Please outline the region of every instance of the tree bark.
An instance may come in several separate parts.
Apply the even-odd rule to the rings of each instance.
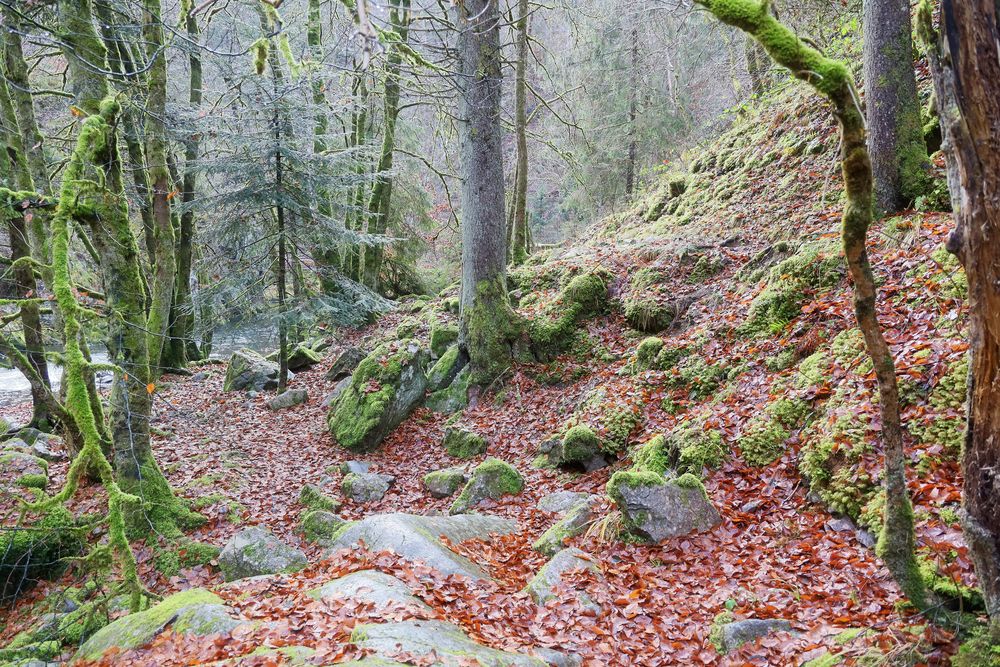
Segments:
[[[518,0],[517,37],[517,60],[515,76],[515,126],[517,157],[514,192],[514,204],[511,257],[512,263],[517,266],[523,263],[527,256],[527,211],[526,202],[528,178],[527,121],[527,87],[526,74],[529,51],[528,46],[528,0]]]
[[[920,4],[918,27],[929,54],[943,136],[956,227],[949,238],[947,248],[957,256],[966,271],[969,286],[968,307],[970,326],[970,363],[967,428],[963,457],[963,528],[992,625],[994,637],[1000,639],[1000,428],[1000,220],[1000,71],[996,40],[1000,30],[1000,7],[995,0],[942,0],[940,34],[934,28],[930,2]]]
[[[881,214],[897,212],[912,204],[916,198],[926,190],[929,165],[922,129],[920,110],[913,64],[913,46],[911,34],[910,0],[863,0],[863,64],[868,132],[868,144],[874,175],[876,213]]]
[[[513,355],[512,342],[517,336],[513,330],[516,318],[509,301],[506,283],[506,257],[507,249],[500,114],[502,58],[499,41],[499,12],[496,0],[469,0],[456,6],[459,35],[457,43],[460,96],[459,125],[463,173],[462,188],[462,273],[460,335],[461,345],[469,355],[473,384],[485,385],[496,379],[509,368]]]
[[[842,149],[842,172],[847,200],[842,219],[843,248],[854,287],[855,315],[875,371],[879,393],[886,501],[884,521],[876,550],[905,595],[921,610],[928,607],[923,581],[916,563],[913,515],[905,479],[905,463],[896,376],[892,354],[883,336],[876,312],[877,290],[866,248],[867,232],[872,221],[873,179],[865,134],[865,125],[850,72],[843,63],[827,58],[801,40],[768,12],[768,4],[750,0],[695,0],[711,11],[717,18],[754,36],[777,63],[789,69],[794,76],[807,82],[831,101],[840,126]]]
[[[634,192],[636,175],[637,145],[637,129],[636,125],[637,113],[639,67],[638,36],[638,28],[633,26],[630,35],[630,82],[628,114],[628,144],[625,177],[625,195],[629,196]]]

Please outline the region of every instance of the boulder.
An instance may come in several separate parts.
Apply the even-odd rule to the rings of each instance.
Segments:
[[[488,576],[479,566],[445,546],[438,537],[444,535],[452,543],[478,538],[486,538],[492,534],[508,534],[518,530],[515,522],[497,517],[483,515],[443,516],[422,516],[400,513],[369,516],[351,524],[339,533],[333,543],[333,549],[344,548],[355,548],[362,542],[369,551],[376,552],[386,550],[391,551],[410,561],[420,561],[444,574],[459,574],[476,579],[484,579]]]
[[[366,462],[352,460],[340,464],[339,468],[341,473],[345,475],[352,473],[362,474],[369,472],[370,464]]]
[[[375,502],[382,499],[395,480],[393,476],[374,473],[349,473],[342,479],[341,489],[344,494],[355,502],[360,503]]]
[[[287,389],[287,390],[269,400],[267,404],[269,409],[276,411],[292,407],[306,402],[308,398],[308,393],[306,389]]]
[[[357,367],[366,356],[365,352],[361,348],[352,346],[345,349],[339,354],[327,372],[325,377],[329,381],[335,381],[350,376]]]
[[[400,653],[417,658],[421,664],[456,666],[467,664],[476,664],[482,667],[546,667],[546,663],[539,658],[501,651],[478,644],[467,636],[459,627],[443,621],[410,620],[392,623],[358,625],[352,632],[351,641],[360,648],[391,657]]]
[[[303,552],[282,542],[268,531],[259,527],[252,527],[236,533],[227,543],[218,557],[218,563],[226,581],[231,581],[248,577],[286,572],[294,572],[306,566],[307,560]]]
[[[351,378],[351,383],[336,400],[329,413],[328,426],[332,434],[341,446],[352,451],[370,451],[376,448],[387,435],[407,417],[423,398],[427,382],[423,369],[427,354],[413,339],[381,345],[358,366]]]
[[[245,348],[233,353],[230,358],[223,386],[223,391],[243,391],[248,390],[259,391],[277,388],[280,369],[277,363],[268,360],[258,353],[252,350]]]
[[[428,373],[428,391],[436,392],[450,386],[460,372],[468,363],[467,355],[461,353],[458,345],[454,345],[444,352]]]
[[[471,372],[467,364],[457,374],[451,383],[447,386],[430,394],[425,401],[425,407],[433,411],[448,414],[457,412],[468,406],[468,391],[471,379]]]
[[[320,362],[322,358],[316,351],[302,344],[298,344],[291,352],[288,357],[287,367],[295,372],[312,366]]]
[[[332,512],[320,509],[306,510],[303,514],[301,520],[301,529],[306,540],[323,546],[329,546],[337,533],[347,522]]]
[[[745,644],[775,632],[790,631],[792,626],[789,621],[781,619],[737,619],[731,612],[725,612],[716,617],[709,635],[710,640],[720,654],[725,655],[734,651]]]
[[[456,493],[465,485],[468,480],[468,474],[463,468],[457,467],[452,467],[431,472],[424,476],[422,482],[425,489],[435,498],[445,498],[450,497]]]
[[[536,604],[543,605],[548,601],[557,597],[557,590],[562,584],[562,578],[565,573],[581,569],[600,574],[600,571],[592,557],[577,548],[566,548],[558,552],[528,583],[525,590]],[[600,607],[585,592],[577,591],[575,597],[584,608],[599,611]]]
[[[597,496],[588,496],[575,505],[558,521],[543,533],[533,545],[533,549],[546,556],[551,557],[564,548],[564,544],[566,540],[579,535],[586,531],[596,518],[594,509],[598,500]]]
[[[465,459],[475,457],[485,453],[487,449],[487,442],[482,436],[465,428],[453,426],[446,429],[442,444],[448,454],[454,457]]]
[[[306,484],[301,489],[299,498],[299,502],[308,508],[314,510],[318,509],[333,512],[338,512],[341,506],[340,501],[325,494],[319,486],[312,484]]]
[[[472,476],[463,491],[450,508],[450,514],[461,514],[486,499],[496,500],[506,495],[514,495],[520,493],[524,487],[524,478],[512,465],[495,458],[488,458],[473,470]]]
[[[44,489],[48,483],[48,465],[47,461],[24,451],[28,446],[16,450],[12,447],[0,453],[0,492],[12,493],[19,488],[25,488]]]
[[[562,514],[573,508],[582,500],[589,498],[591,495],[584,492],[562,491],[558,491],[547,495],[541,498],[536,505],[537,509],[546,512]]]
[[[395,577],[375,570],[362,570],[336,579],[308,593],[311,598],[324,600],[339,599],[372,604],[377,612],[387,607],[407,607],[411,610],[426,611],[430,609],[428,605],[414,596],[406,584]]]
[[[146,611],[130,614],[115,621],[98,631],[83,644],[73,657],[73,661],[95,661],[108,650],[114,648],[123,651],[142,647],[150,642],[169,625],[174,633],[198,637],[227,633],[239,625],[240,621],[231,616],[231,611],[218,596],[204,589],[197,588],[184,591],[170,596]]]
[[[708,497],[703,485],[697,477],[689,473],[668,481],[658,474],[648,471],[637,472],[619,471],[612,476],[607,485],[607,492],[622,513],[626,528],[632,536],[650,542],[659,542],[665,539],[711,528],[721,522],[721,516]]]

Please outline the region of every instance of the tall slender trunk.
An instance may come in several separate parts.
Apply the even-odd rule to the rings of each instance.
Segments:
[[[527,213],[526,202],[528,179],[527,116],[527,89],[526,72],[529,53],[528,44],[528,0],[518,0],[517,37],[517,59],[515,75],[515,127],[517,158],[515,173],[514,196],[514,206],[511,241],[512,246],[510,254],[512,263],[517,266],[523,263],[527,256]]]
[[[637,27],[632,26],[630,36],[630,54],[628,120],[628,142],[625,177],[625,193],[627,197],[634,192],[636,175],[637,147],[637,129],[636,125],[637,115],[638,82],[639,72],[638,32]]]
[[[905,477],[905,464],[897,382],[892,354],[883,336],[876,312],[877,290],[866,248],[867,233],[872,220],[872,170],[865,135],[865,125],[850,71],[843,63],[827,58],[806,44],[768,12],[768,4],[750,0],[695,0],[722,21],[741,29],[755,37],[775,61],[812,86],[831,101],[840,126],[842,145],[842,173],[845,185],[846,203],[842,220],[843,249],[854,286],[855,315],[875,371],[879,393],[886,501],[884,523],[876,549],[903,592],[920,609],[928,607],[924,585],[916,563],[913,515]]]
[[[383,96],[384,131],[379,160],[376,167],[375,181],[367,207],[368,215],[367,233],[374,235],[385,235],[390,212],[393,183],[392,171],[395,148],[395,132],[399,111],[400,89],[400,77],[402,58],[400,46],[394,44],[387,59]],[[364,253],[364,283],[375,291],[379,289],[378,279],[384,255],[384,244],[366,246]],[[399,36],[401,44],[405,45],[408,40],[410,13],[410,0],[390,0],[390,24]]]
[[[874,173],[876,210],[879,214],[896,212],[911,204],[927,188],[929,164],[923,134],[913,61],[913,46],[911,34],[910,0],[863,0],[863,62],[869,149]]]
[[[969,284],[970,362],[967,428],[962,462],[964,475],[962,525],[991,621],[994,641],[1000,642],[1000,448],[1000,247],[996,241],[1000,236],[1000,120],[1000,62],[997,58],[996,38],[1000,31],[1000,9],[995,0],[942,0],[941,7],[942,26],[938,35],[933,24],[931,2],[922,2],[919,12],[918,28],[929,55],[944,138],[949,183],[956,225],[946,245],[963,264]]]
[[[519,333],[516,316],[509,303],[506,281],[506,261],[507,247],[500,115],[502,86],[499,35],[499,12],[497,0],[468,0],[456,6],[459,35],[457,43],[460,96],[460,133],[462,172],[462,274],[460,332],[460,343],[469,356],[473,384],[483,385],[491,383],[509,368],[513,357],[513,344]]]
[[[366,71],[360,69],[360,63],[356,63],[355,106],[352,115],[352,125],[351,148],[359,149],[367,144],[366,134],[369,100]],[[363,156],[363,152],[357,152],[356,157],[355,175],[356,183],[352,193],[350,191],[348,204],[350,211],[348,218],[349,228],[355,231],[364,231],[365,222],[366,188],[365,176],[368,170],[367,160]],[[362,247],[353,243],[349,248],[346,272],[351,279],[357,281],[361,280],[362,258]]]

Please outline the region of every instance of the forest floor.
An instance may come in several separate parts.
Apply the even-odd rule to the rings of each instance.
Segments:
[[[327,430],[322,398],[334,388],[324,373],[339,349],[380,339],[406,315],[394,312],[366,329],[338,333],[324,363],[296,375],[291,387],[309,389],[309,402],[275,413],[266,407],[267,396],[222,392],[224,366],[206,366],[204,379],[170,376],[155,391],[156,458],[181,497],[203,499],[209,522],[189,536],[220,546],[239,529],[258,523],[306,552],[312,564],[303,571],[263,583],[253,580],[226,585],[213,565],[183,569],[169,580],[156,570],[153,547],[137,543],[143,581],[159,595],[200,585],[213,588],[244,617],[262,622],[212,642],[164,632],[148,647],[110,658],[108,664],[191,665],[243,655],[261,646],[308,646],[317,649],[317,665],[341,662],[361,655],[348,641],[354,625],[379,618],[364,607],[331,607],[307,597],[304,592],[338,575],[372,567],[399,577],[432,609],[426,617],[450,620],[486,646],[524,652],[539,645],[581,655],[585,665],[799,665],[828,654],[849,665],[872,653],[910,663],[947,664],[958,643],[954,632],[928,623],[903,605],[899,592],[861,531],[817,502],[798,468],[806,433],[791,433],[778,460],[764,467],[750,466],[739,453],[747,425],[775,398],[775,380],[795,376],[796,368],[773,370],[765,361],[789,348],[802,358],[854,324],[848,281],[810,294],[799,315],[767,339],[750,339],[730,333],[744,320],[761,286],[740,284],[737,270],[779,238],[836,238],[839,206],[824,203],[835,136],[827,115],[807,110],[793,121],[829,146],[826,155],[784,154],[775,165],[747,163],[745,188],[723,200],[694,225],[663,228],[620,220],[585,244],[557,250],[543,267],[603,267],[613,273],[612,297],[620,301],[637,271],[654,265],[670,276],[657,287],[660,298],[694,291],[681,249],[694,243],[719,254],[724,270],[703,283],[715,296],[692,310],[687,327],[662,335],[671,344],[698,342],[705,362],[743,371],[710,395],[694,399],[665,380],[670,372],[631,373],[626,370],[643,335],[629,328],[619,308],[585,324],[590,351],[566,354],[551,364],[519,364],[503,382],[464,411],[460,421],[488,439],[488,454],[514,464],[527,479],[524,493],[481,504],[476,511],[517,519],[519,530],[509,536],[455,545],[493,577],[480,582],[441,574],[385,553],[342,551],[326,557],[297,532],[300,490],[305,483],[322,484],[328,494],[340,497],[338,464],[360,458],[397,480],[382,500],[361,506],[346,500],[340,514],[349,520],[380,512],[446,512],[450,501],[431,498],[420,482],[425,473],[461,463],[440,446],[447,416],[420,408],[373,453],[360,457],[338,447]],[[586,396],[601,386],[611,402],[634,407],[639,418],[628,439],[639,444],[694,417],[722,433],[730,453],[721,467],[705,476],[705,488],[724,519],[714,529],[654,545],[628,544],[592,532],[570,541],[595,559],[603,577],[579,573],[572,584],[601,604],[599,615],[584,609],[577,591],[538,607],[521,590],[546,561],[530,545],[556,518],[536,507],[538,500],[553,491],[568,490],[601,494],[611,473],[628,465],[627,457],[608,468],[576,474],[531,466],[541,442],[557,432]],[[929,259],[947,236],[949,215],[912,212],[873,232],[870,249],[881,284],[880,315],[900,370],[925,390],[903,415],[909,424],[955,416],[927,396],[964,354],[962,302],[947,295],[948,271]],[[910,475],[920,551],[957,583],[974,584],[972,569],[954,515],[960,496],[960,468],[939,443],[909,439],[906,450],[916,473]],[[873,400],[874,379],[857,360],[849,366],[831,362],[827,378],[805,396],[818,407],[841,387],[849,387],[848,413],[868,415],[859,473],[878,478],[877,406]],[[715,616],[728,609],[744,617],[788,619],[793,631],[774,633],[722,658],[707,638]],[[43,583],[23,596],[11,613],[0,644],[30,624],[33,605],[73,581],[73,570],[61,582]],[[86,488],[74,510],[99,509],[102,499]],[[276,664],[282,656],[242,658],[238,664]],[[778,140],[767,135],[745,149],[759,153]],[[52,485],[59,484],[66,466],[52,465]],[[780,191],[786,174],[793,173],[796,187]],[[834,421],[843,415],[820,410],[820,420]],[[605,497],[602,514],[613,510]]]

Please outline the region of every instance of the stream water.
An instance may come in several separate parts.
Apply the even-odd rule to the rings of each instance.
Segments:
[[[248,347],[265,354],[277,348],[277,334],[273,326],[267,323],[250,323],[222,328],[215,330],[211,358],[220,359],[228,358],[233,351],[244,347]],[[30,399],[30,385],[26,377],[17,370],[0,367],[0,407],[16,405]],[[108,362],[108,357],[103,345],[93,344],[92,349],[93,362]],[[61,366],[49,363],[49,374],[54,387],[58,387],[63,371]],[[108,382],[110,377],[109,373],[98,373],[98,383]]]

